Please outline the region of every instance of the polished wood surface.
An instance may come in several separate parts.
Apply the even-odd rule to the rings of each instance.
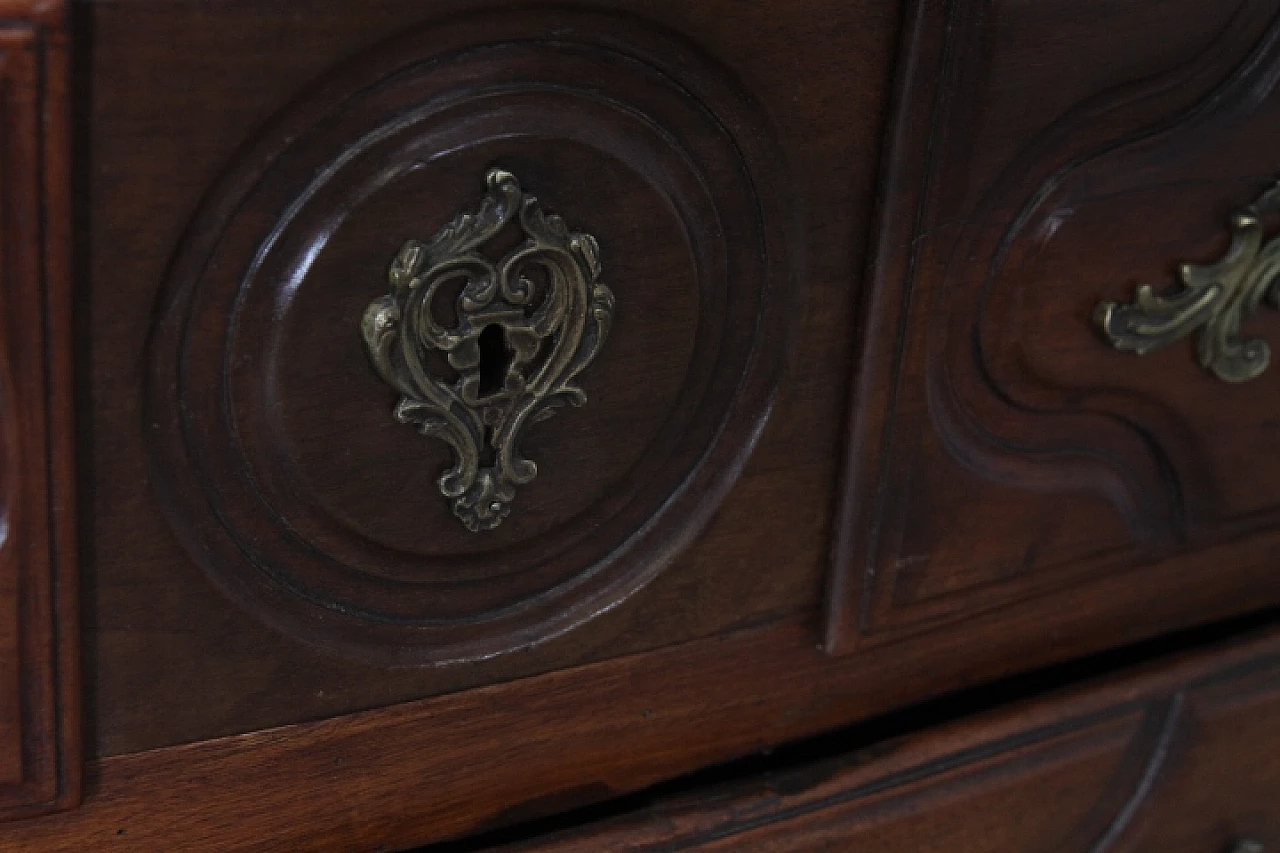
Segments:
[[[147,440],[161,508],[211,578],[255,616],[298,639],[384,665],[470,663],[536,646],[618,606],[665,568],[704,525],[738,477],[770,413],[798,309],[797,220],[785,165],[763,116],[742,88],[694,48],[629,16],[511,12],[458,17],[403,34],[320,84],[318,93],[291,106],[217,182],[177,252],[148,347]],[[513,172],[528,195],[598,241],[602,275],[616,303],[606,346],[580,379],[591,403],[531,427],[520,448],[540,470],[499,528],[475,533],[458,523],[435,482],[452,463],[447,447],[394,421],[395,394],[372,374],[359,324],[367,304],[386,290],[386,269],[405,239],[426,239],[475,197],[493,163]],[[529,33],[578,32],[572,41],[529,42]],[[443,295],[434,309],[468,298]]]
[[[904,704],[927,681],[946,688],[974,681],[962,661],[970,649],[958,648],[954,672],[939,672],[918,659],[889,659],[871,669],[842,660],[837,670],[812,642],[812,626],[798,625],[755,630],[514,682],[325,720],[88,762],[86,802],[70,813],[0,826],[0,849],[69,851],[120,844],[134,850],[357,850],[373,847],[406,848],[500,828],[598,802],[798,737],[836,729],[846,721],[867,716],[869,684],[895,685]],[[988,637],[1009,660],[1031,651],[1018,644],[999,646],[998,631]],[[726,652],[752,662],[750,667],[726,665]]]
[[[77,574],[75,517],[72,349],[70,339],[75,318],[70,279],[69,159],[66,21],[61,3],[3,2],[0,13],[0,253],[0,818],[17,818],[74,805],[80,796],[81,742]]]
[[[119,754],[313,719],[505,681],[812,614],[822,596],[845,391],[832,377],[847,372],[854,278],[874,180],[878,132],[875,116],[889,75],[893,4],[833,10],[816,1],[781,18],[766,7],[633,3],[597,15],[520,13],[521,3],[477,19],[475,4],[386,0],[356,4],[315,0],[270,4],[164,1],[84,4],[78,29],[85,37],[80,125],[88,141],[91,336],[80,343],[92,398],[85,410],[93,451],[80,467],[91,503],[86,535],[88,687],[92,752]],[[540,39],[568,27],[596,54],[647,52],[674,83],[649,82],[609,65],[583,71],[612,87],[596,100],[669,115],[665,129],[710,176],[721,224],[691,219],[595,142],[546,140],[479,149],[453,173],[431,172],[439,192],[413,179],[339,229],[292,300],[283,334],[295,358],[278,390],[285,448],[297,449],[303,485],[278,488],[343,520],[350,534],[336,546],[365,577],[378,565],[361,541],[412,557],[406,570],[419,582],[493,578],[503,572],[497,553],[528,568],[531,541],[563,547],[565,534],[584,535],[576,558],[530,570],[529,589],[548,588],[616,549],[624,524],[596,528],[598,497],[619,482],[634,524],[651,516],[681,472],[703,465],[665,525],[670,535],[646,544],[665,566],[647,587],[571,632],[495,658],[443,667],[391,669],[313,648],[227,599],[200,564],[230,559],[225,551],[193,557],[168,521],[219,528],[208,508],[199,514],[169,505],[157,487],[186,472],[157,450],[144,408],[148,372],[172,352],[147,345],[189,241],[209,238],[196,211],[218,200],[256,144],[283,141],[271,128],[363,79],[358,66],[431,57],[454,41],[483,39],[488,26],[499,40],[516,32]],[[582,380],[593,400],[531,436],[544,469],[513,517],[488,540],[461,529],[434,483],[447,463],[447,449],[393,420],[394,398],[368,364],[358,327],[365,304],[385,291],[388,261],[404,239],[431,233],[472,199],[487,156],[527,173],[529,188],[576,227],[597,230],[609,285],[620,302],[613,340]],[[753,226],[737,208],[721,138],[727,134],[757,170],[767,142],[751,129],[762,115],[792,171],[784,189],[804,202],[804,232],[773,295],[800,313],[767,319],[791,325],[790,341],[756,348],[760,360],[790,355],[773,400],[740,384],[750,332],[682,315],[698,302],[691,248],[711,254],[706,298],[754,304],[763,270],[725,277],[713,265],[758,257]],[[711,383],[701,415],[676,435],[664,430],[686,374]],[[465,601],[399,595],[400,607],[466,609],[502,601],[504,587],[493,583]],[[828,44],[833,25],[842,33],[839,49],[773,61],[789,43]],[[560,59],[535,51],[511,73],[553,75]],[[850,115],[825,127],[812,114],[816,102],[842,103]],[[690,363],[697,322],[723,339]],[[265,511],[258,517],[267,565],[280,554]],[[769,213],[762,235],[795,228],[790,212]],[[238,487],[237,472],[214,466],[220,496]],[[355,141],[365,126],[329,127],[330,141]],[[711,457],[698,457],[720,424],[729,425]],[[288,155],[279,167],[295,177],[306,171]],[[708,526],[676,556],[673,552],[703,520]],[[805,101],[795,101],[795,73],[807,79]],[[395,103],[370,99],[364,116]],[[631,226],[629,204],[650,217]],[[248,364],[236,381],[252,381],[256,367]],[[523,599],[518,572],[508,596]],[[224,430],[200,439],[226,445]],[[638,492],[637,474],[657,477]],[[257,502],[220,505],[251,511]],[[658,159],[658,174],[677,166]]]
[[[3,510],[25,555],[0,554],[0,606],[44,608],[0,630],[0,786],[30,760],[44,769],[43,805],[75,799],[77,648],[84,651],[86,794],[79,809],[0,825],[0,849],[393,849],[519,824],[992,682],[1146,640],[1145,655],[1190,642],[1181,630],[1248,616],[1257,628],[1280,607],[1276,368],[1234,387],[1200,368],[1189,340],[1142,358],[1115,350],[1095,326],[1094,307],[1222,255],[1230,213],[1274,180],[1280,14],[1271,0],[870,0],[858,3],[605,0],[588,4],[393,0],[84,0],[69,7],[71,164],[29,140],[68,141],[58,69],[60,6],[14,7],[4,33],[45,32],[46,72],[31,79],[30,52],[5,61],[2,301],[7,373],[0,368]],[[500,528],[474,534],[459,524],[437,482],[452,460],[448,445],[395,420],[396,395],[369,364],[360,321],[406,239],[426,240],[472,204],[496,165],[573,229],[594,234],[617,311],[608,344],[579,378],[589,402],[531,427],[522,451],[541,466]],[[966,812],[1020,813],[1060,832],[1064,851],[1115,823],[1113,791],[1130,791],[1176,685],[1093,729],[1075,700],[1044,706],[1046,739],[1009,754],[1002,777],[1027,784],[956,792],[955,846],[976,834]],[[1236,730],[1274,743],[1274,706],[1261,702],[1201,738],[1207,762],[1243,760]],[[1056,818],[1033,809],[1036,790],[1094,815]],[[1275,311],[1250,319],[1248,334],[1280,346]],[[1018,728],[1009,714],[971,730],[976,745]],[[1155,811],[1180,801],[1225,807],[1190,782]],[[73,566],[83,579],[83,640],[75,632]],[[1174,813],[1178,844],[1208,837]],[[868,832],[854,796],[843,832]],[[1161,684],[1205,679],[1225,658]],[[518,244],[510,233],[488,248],[491,262]]]
[[[1019,63],[1024,33],[1047,33],[1072,15],[995,7],[983,17],[964,3],[794,8],[758,27],[752,10],[719,17],[711,4],[597,14],[507,11],[470,18],[467,4],[428,10],[387,1],[353,15],[344,4],[305,1],[270,10],[226,3],[90,3],[83,120],[91,135],[91,455],[82,468],[93,499],[89,533],[92,748],[109,755],[263,728],[508,680],[716,635],[743,625],[813,617],[828,582],[824,563],[833,531],[841,538],[830,582],[831,648],[846,651],[861,641],[917,643],[941,664],[952,656],[952,630],[979,613],[1058,631],[1092,592],[1128,571],[1129,603],[1146,598],[1146,576],[1169,607],[1150,619],[1096,617],[1082,646],[1100,647],[1221,613],[1227,588],[1248,588],[1227,610],[1248,611],[1280,600],[1280,585],[1250,583],[1263,569],[1221,554],[1266,550],[1266,518],[1243,507],[1223,521],[1189,509],[1215,503],[1213,490],[1172,464],[1178,460],[1107,415],[1039,418],[1085,450],[1047,468],[1012,451],[1001,456],[1048,489],[1005,486],[1006,462],[976,454],[983,438],[949,415],[937,433],[918,377],[928,330],[940,328],[924,298],[914,315],[895,320],[874,306],[906,297],[886,256],[897,245],[932,248],[911,234],[919,122],[907,95],[931,116],[933,89],[920,86],[944,55],[962,71],[984,58],[967,45],[987,45],[994,61]],[[591,405],[534,434],[542,477],[491,539],[473,537],[452,518],[433,481],[447,463],[447,447],[419,440],[388,415],[394,399],[370,369],[358,336],[358,314],[384,287],[385,263],[402,239],[434,230],[471,197],[482,166],[501,159],[529,173],[530,189],[567,217],[599,231],[620,318],[611,350],[583,378],[597,395]],[[1135,76],[1177,67],[1207,50],[1203,91],[1181,96],[1194,105],[1246,59],[1269,25],[1264,8],[1246,2],[1219,29],[1170,18],[1157,38],[1144,4],[1116,3],[1108,37],[1067,29],[1054,56],[1092,55],[1089,73],[1024,123],[992,113],[987,126],[1014,152],[1051,119]],[[416,98],[478,110],[470,88],[505,75],[533,92],[476,113],[457,147],[441,136],[433,145],[470,154],[388,179],[379,156],[401,164],[427,155],[388,136],[385,151],[362,139]],[[1100,343],[1083,309],[1123,289],[1128,275],[1113,253],[1072,250],[1060,300],[1072,313],[1034,337],[1066,335],[1081,369],[1112,373],[1131,362]],[[1267,436],[1265,377],[1246,389],[1209,387],[1194,411],[1234,412],[1231,429],[1169,418],[1141,434],[1215,446],[1210,436]],[[495,48],[471,72],[436,73],[438,58],[490,41],[572,30],[577,48]],[[546,123],[542,90],[586,77],[612,93],[583,99],[575,122]],[[611,123],[636,114],[692,153],[667,163],[662,145],[628,133],[636,148],[609,151]],[[790,343],[759,337],[749,321],[711,317],[768,292]],[[877,174],[884,174],[877,273],[866,290],[859,285]],[[984,175],[1002,168],[989,139],[945,148],[947,176],[975,173],[966,152],[984,152]],[[899,117],[882,147],[899,12],[912,26],[899,56]],[[755,281],[716,264],[752,265],[753,220],[780,275]],[[694,167],[707,203],[689,201],[673,220],[663,195]],[[917,335],[902,369],[879,377],[879,347],[893,347],[899,329]],[[315,170],[344,151],[356,185],[339,177],[305,190]],[[978,649],[975,679],[1046,659],[1002,660]],[[862,419],[906,417],[886,451]],[[1125,234],[1133,250],[1172,242],[1140,221]],[[747,169],[756,200],[735,201],[724,173]],[[1238,463],[1213,475],[1225,484],[1268,471],[1266,457],[1237,476]],[[759,359],[788,358],[774,398]],[[832,502],[837,459],[847,455],[845,510]],[[357,205],[347,197],[367,174],[386,186]],[[991,100],[956,84],[948,110]],[[1121,59],[1109,40],[1143,37],[1144,50]],[[166,712],[163,721],[132,698],[141,685]],[[839,408],[855,403],[851,445],[846,449]],[[862,336],[853,335],[854,305],[871,298]],[[653,80],[637,79],[618,55],[640,59]],[[391,669],[366,663],[452,662],[449,666]],[[799,67],[769,61],[809,44]],[[1219,239],[1221,216],[1196,219],[1210,239]],[[992,338],[1017,349],[1022,339],[993,325]],[[1238,184],[1207,184],[1228,205]],[[1213,469],[1208,448],[1185,471]],[[355,651],[357,657],[312,649],[311,641]],[[863,553],[860,538],[875,533],[883,549]],[[1089,451],[1090,442],[1113,440],[1115,454]],[[1026,274],[1011,272],[1008,288],[1022,291]],[[967,25],[941,35],[948,15]]]
[[[1280,636],[1273,634],[1218,654],[1210,654],[1110,680],[935,731],[716,790],[703,790],[695,798],[652,805],[633,815],[573,833],[495,849],[562,853],[666,851],[757,851],[763,853],[845,850],[963,851],[977,853],[1049,850],[1065,853],[1100,853],[1117,850],[1221,853],[1249,840],[1268,850],[1280,842],[1280,760]]]
[[[1142,358],[1110,348],[1093,322],[1094,307],[1106,299],[1127,300],[1137,281],[1165,289],[1178,263],[1216,261],[1226,244],[1228,216],[1274,182],[1277,165],[1269,146],[1280,112],[1273,82],[1280,58],[1280,17],[1272,1],[1221,4],[908,3],[881,199],[877,249],[870,269],[851,419],[852,437],[836,546],[827,643],[837,653],[923,634],[943,638],[977,611],[1007,607],[1038,615],[1042,631],[1062,614],[1061,591],[1091,576],[1122,573],[1174,553],[1201,553],[1206,585],[1240,568],[1208,557],[1215,545],[1271,531],[1280,519],[1280,482],[1271,461],[1280,373],[1272,369],[1250,384],[1227,385],[1199,366],[1191,340]],[[1248,334],[1280,344],[1280,325],[1260,315]],[[1173,578],[1129,588],[1135,610]],[[1269,584],[1257,594],[1274,603],[1280,585]],[[1105,18],[1102,30],[1083,22]]]

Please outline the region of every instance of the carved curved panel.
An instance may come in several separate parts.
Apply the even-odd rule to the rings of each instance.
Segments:
[[[565,853],[601,850],[656,851],[768,850],[774,853],[826,850],[920,850],[989,853],[1036,850],[1046,853],[1099,853],[1188,851],[1210,853],[1271,848],[1280,838],[1273,805],[1280,790],[1280,766],[1272,746],[1280,729],[1280,660],[1275,635],[1237,649],[1125,677],[899,740],[893,750],[865,749],[730,784],[695,800],[662,799],[636,813],[527,844],[518,850]]]
[[[1272,746],[1280,719],[1280,685],[1273,661],[1271,666],[1245,668],[1221,678],[1210,679],[1173,695],[1161,713],[1161,724],[1136,781],[1122,807],[1115,812],[1109,825],[1088,848],[1089,853],[1141,850],[1202,849],[1207,831],[1221,837],[1212,839],[1217,849],[1229,849],[1239,839],[1266,837],[1271,834],[1255,804],[1269,801],[1279,780]],[[1213,816],[1213,827],[1206,831],[1206,816]]]
[[[710,60],[638,21],[565,12],[465,18],[406,35],[339,72],[287,111],[236,161],[205,204],[174,264],[149,349],[148,432],[154,467],[171,521],[190,551],[230,596],[291,636],[388,664],[439,663],[483,658],[540,642],[616,605],[650,579],[700,529],[737,475],[767,417],[784,350],[793,289],[783,224],[789,221],[769,130],[746,94]],[[460,525],[442,475],[458,462],[449,443],[426,439],[392,417],[399,394],[371,366],[359,326],[367,305],[387,292],[388,266],[408,239],[424,239],[479,202],[483,175],[499,165],[541,206],[598,241],[601,277],[618,304],[604,345],[578,377],[590,403],[521,428],[519,453],[538,464],[505,516]],[[517,244],[495,232],[490,262]],[[435,367],[450,377],[463,363],[452,356]],[[508,337],[525,322],[505,319]],[[545,358],[533,343],[525,361]]]
[[[1132,293],[1134,282],[1167,280],[1178,261],[1211,262],[1225,247],[1222,223],[1274,180],[1280,164],[1264,140],[1274,137],[1280,110],[1274,91],[1280,68],[1280,23],[1272,3],[1245,1],[1212,9],[1187,1],[1185,12],[1131,8],[1101,0],[1068,14],[1064,4],[959,2],[919,5],[907,39],[896,136],[888,167],[894,194],[881,213],[885,221],[856,404],[841,537],[835,559],[830,644],[845,649],[858,638],[918,632],[985,609],[1017,606],[1079,583],[1176,554],[1202,552],[1280,521],[1280,493],[1274,468],[1256,463],[1274,441],[1275,378],[1264,376],[1246,389],[1218,386],[1194,365],[1194,347],[1139,361],[1106,347],[1092,319],[1094,305]],[[1051,33],[1063,53],[1033,64],[1026,53]],[[1106,18],[1113,33],[1086,35],[1073,21]],[[934,75],[944,82],[939,95],[909,85]]]

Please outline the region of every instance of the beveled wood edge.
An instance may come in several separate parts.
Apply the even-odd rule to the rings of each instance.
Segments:
[[[499,685],[324,720],[90,762],[85,802],[76,811],[0,826],[0,850],[20,851],[127,849],[133,851],[272,849],[341,851],[379,845],[395,850],[473,833],[608,798],[776,744],[833,729],[931,696],[1101,650],[1117,642],[1116,625],[1125,624],[1125,640],[1135,641],[1186,626],[1185,602],[1196,595],[1204,622],[1235,615],[1250,596],[1260,608],[1280,605],[1271,556],[1280,545],[1279,534],[1220,550],[1218,565],[1235,567],[1205,589],[1193,572],[1170,573],[1167,563],[1082,586],[1062,601],[1064,620],[1051,631],[1028,631],[1025,616],[1011,610],[975,618],[947,647],[944,661],[933,644],[902,643],[833,659],[816,645],[809,616]],[[1165,587],[1141,612],[1130,612],[1118,593],[1134,584]]]
[[[47,680],[53,730],[40,736],[37,750],[50,757],[51,768],[38,779],[39,795],[8,803],[0,812],[0,820],[11,820],[74,807],[81,800],[83,780],[83,736],[80,657],[78,536],[76,528],[75,393],[73,332],[74,324],[70,191],[71,175],[68,0],[0,0],[0,27],[28,33],[39,79],[33,107],[38,125],[39,171],[33,180],[38,196],[33,203],[40,211],[39,242],[33,253],[39,265],[33,277],[42,290],[43,398],[44,447],[47,489],[34,511],[46,515],[48,542],[31,549],[43,555],[48,565],[47,660],[27,677]]]
[[[899,626],[872,624],[871,606],[880,557],[878,543],[884,523],[884,496],[902,484],[884,482],[884,466],[894,434],[904,325],[915,287],[915,269],[921,248],[918,231],[930,213],[921,205],[935,190],[934,142],[946,117],[944,102],[950,97],[948,75],[963,14],[963,2],[916,0],[904,4],[891,106],[882,153],[873,233],[864,277],[867,284],[861,316],[857,367],[853,375],[844,463],[840,482],[826,598],[825,644],[831,655],[848,655],[881,641],[883,634],[920,635],[948,619],[909,618]],[[1183,541],[1172,532],[1176,515],[1165,509],[1133,513],[1147,520],[1130,524],[1135,536],[1129,556],[1095,564],[1096,571],[1127,571],[1129,565],[1160,560]],[[1147,461],[1140,475],[1121,477],[1097,494],[1115,490],[1117,507],[1138,493],[1131,484],[1145,481],[1144,494],[1167,495],[1167,484]],[[1200,56],[1140,84],[1142,91],[1181,90],[1182,75],[1200,67]],[[934,426],[944,444],[971,444],[977,460],[985,453],[954,417],[944,414],[951,427]],[[1057,595],[1076,580],[1064,576],[1059,583],[1049,581],[1036,589],[1020,590],[1006,606],[1017,607],[1021,601]],[[1216,81],[1192,101],[1208,105],[1233,83],[1233,75],[1223,82]],[[1237,15],[1218,36],[1238,38],[1250,31],[1246,15]],[[1182,104],[1159,112],[1154,127],[1191,113]],[[1121,85],[1105,109],[1122,108],[1135,94]],[[1242,527],[1224,523],[1211,535],[1218,543],[1237,535]],[[1253,4],[1277,27],[1277,20],[1264,2]],[[1194,546],[1207,561],[1217,544]],[[1247,57],[1256,49],[1251,38],[1241,43]],[[914,85],[919,77],[934,81],[934,85]],[[988,460],[964,467],[989,468]]]
[[[971,772],[986,763],[1010,760],[1025,750],[1044,749],[1060,739],[1082,736],[1128,717],[1158,716],[1158,734],[1171,735],[1177,727],[1182,698],[1189,692],[1262,673],[1280,674],[1280,630],[1280,626],[1237,641],[1146,665],[953,723],[894,742],[888,751],[882,745],[850,754],[803,773],[814,781],[800,790],[765,779],[729,784],[689,801],[657,804],[638,813],[520,843],[501,846],[502,850],[547,853],[584,853],[601,850],[622,851],[724,849],[723,843],[740,834],[744,836],[802,815],[807,817],[850,805],[853,796],[865,801],[912,797],[932,781],[939,781],[958,770]],[[1125,801],[1127,805],[1151,792],[1139,785]],[[1119,827],[1133,815],[1116,814]],[[1159,765],[1164,755],[1143,756]]]
[[[84,793],[84,738],[81,636],[76,391],[75,308],[76,285],[73,272],[72,155],[72,129],[70,79],[70,18],[67,0],[31,0],[32,16],[49,25],[45,121],[47,132],[45,167],[45,251],[48,372],[50,409],[49,445],[50,451],[52,554],[55,570],[55,614],[58,685],[60,797],[54,808],[65,809],[78,805]]]
[[[942,114],[936,107],[941,92],[934,85],[916,85],[916,80],[939,73],[950,12],[921,1],[903,3],[890,107],[882,149],[861,303],[857,320],[859,346],[850,382],[843,465],[840,475],[826,590],[825,645],[831,655],[847,655],[858,649],[864,618],[866,572],[874,561],[881,528],[883,475],[896,406],[897,366],[906,335],[905,323],[919,245],[913,238],[917,213],[932,184],[931,149]]]
[[[553,6],[544,9],[480,10],[425,20],[322,73],[307,93],[290,102],[235,158],[200,203],[166,275],[148,336],[143,411],[150,472],[161,510],[188,553],[222,591],[259,620],[293,638],[374,666],[465,665],[554,640],[617,606],[657,577],[702,532],[745,469],[770,419],[800,331],[805,273],[803,211],[787,178],[790,168],[766,113],[729,69],[677,32],[628,12]],[[229,520],[221,492],[236,490],[208,483],[203,471],[227,469],[223,456],[205,460],[198,441],[203,422],[187,418],[202,405],[179,393],[178,366],[196,359],[186,339],[193,325],[188,311],[228,229],[252,201],[264,174],[314,128],[327,124],[338,104],[350,104],[436,56],[469,55],[480,45],[522,43],[529,32],[555,25],[577,49],[615,55],[621,63],[684,82],[672,88],[726,140],[750,201],[749,222],[759,254],[746,267],[759,269],[754,331],[742,353],[742,368],[726,385],[728,396],[711,411],[712,436],[679,480],[643,520],[601,540],[618,543],[586,562],[579,578],[468,622],[479,640],[446,619],[393,618],[375,608],[363,616],[361,602],[288,577],[286,555],[266,540],[252,544],[258,556],[246,560],[242,526]],[[240,495],[242,505],[255,508],[274,500],[255,485]],[[297,538],[271,506],[265,522],[291,540]],[[276,219],[281,200],[248,219]],[[714,174],[695,157],[694,172]],[[720,193],[703,179],[700,192]],[[606,105],[613,101],[598,93],[590,99]],[[700,146],[682,144],[683,158]],[[453,642],[440,638],[455,633],[465,635]],[[210,423],[230,417],[208,413]]]

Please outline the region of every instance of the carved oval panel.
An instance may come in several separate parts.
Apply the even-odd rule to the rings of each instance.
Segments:
[[[163,504],[182,540],[218,585],[264,620],[297,638],[389,664],[443,663],[487,657],[536,644],[613,607],[653,577],[703,525],[734,480],[766,419],[784,353],[793,287],[787,235],[791,220],[768,127],[742,89],[708,58],[633,19],[558,12],[504,15],[457,21],[411,33],[347,68],[289,109],[247,149],[209,196],[173,265],[150,348],[147,430]],[[424,239],[479,202],[486,172],[501,165],[547,210],[598,240],[602,281],[617,299],[607,342],[576,379],[590,403],[524,429],[519,449],[539,467],[499,525],[476,532],[461,524],[437,483],[453,462],[451,448],[395,420],[397,393],[374,371],[360,330],[365,307],[387,292],[388,266],[408,239]],[[498,235],[492,261],[511,249]]]

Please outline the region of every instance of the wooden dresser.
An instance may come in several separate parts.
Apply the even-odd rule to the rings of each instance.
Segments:
[[[0,851],[894,851],[962,853],[1280,853],[1280,363],[1280,104],[1280,2],[1270,0],[517,0],[0,0]]]

